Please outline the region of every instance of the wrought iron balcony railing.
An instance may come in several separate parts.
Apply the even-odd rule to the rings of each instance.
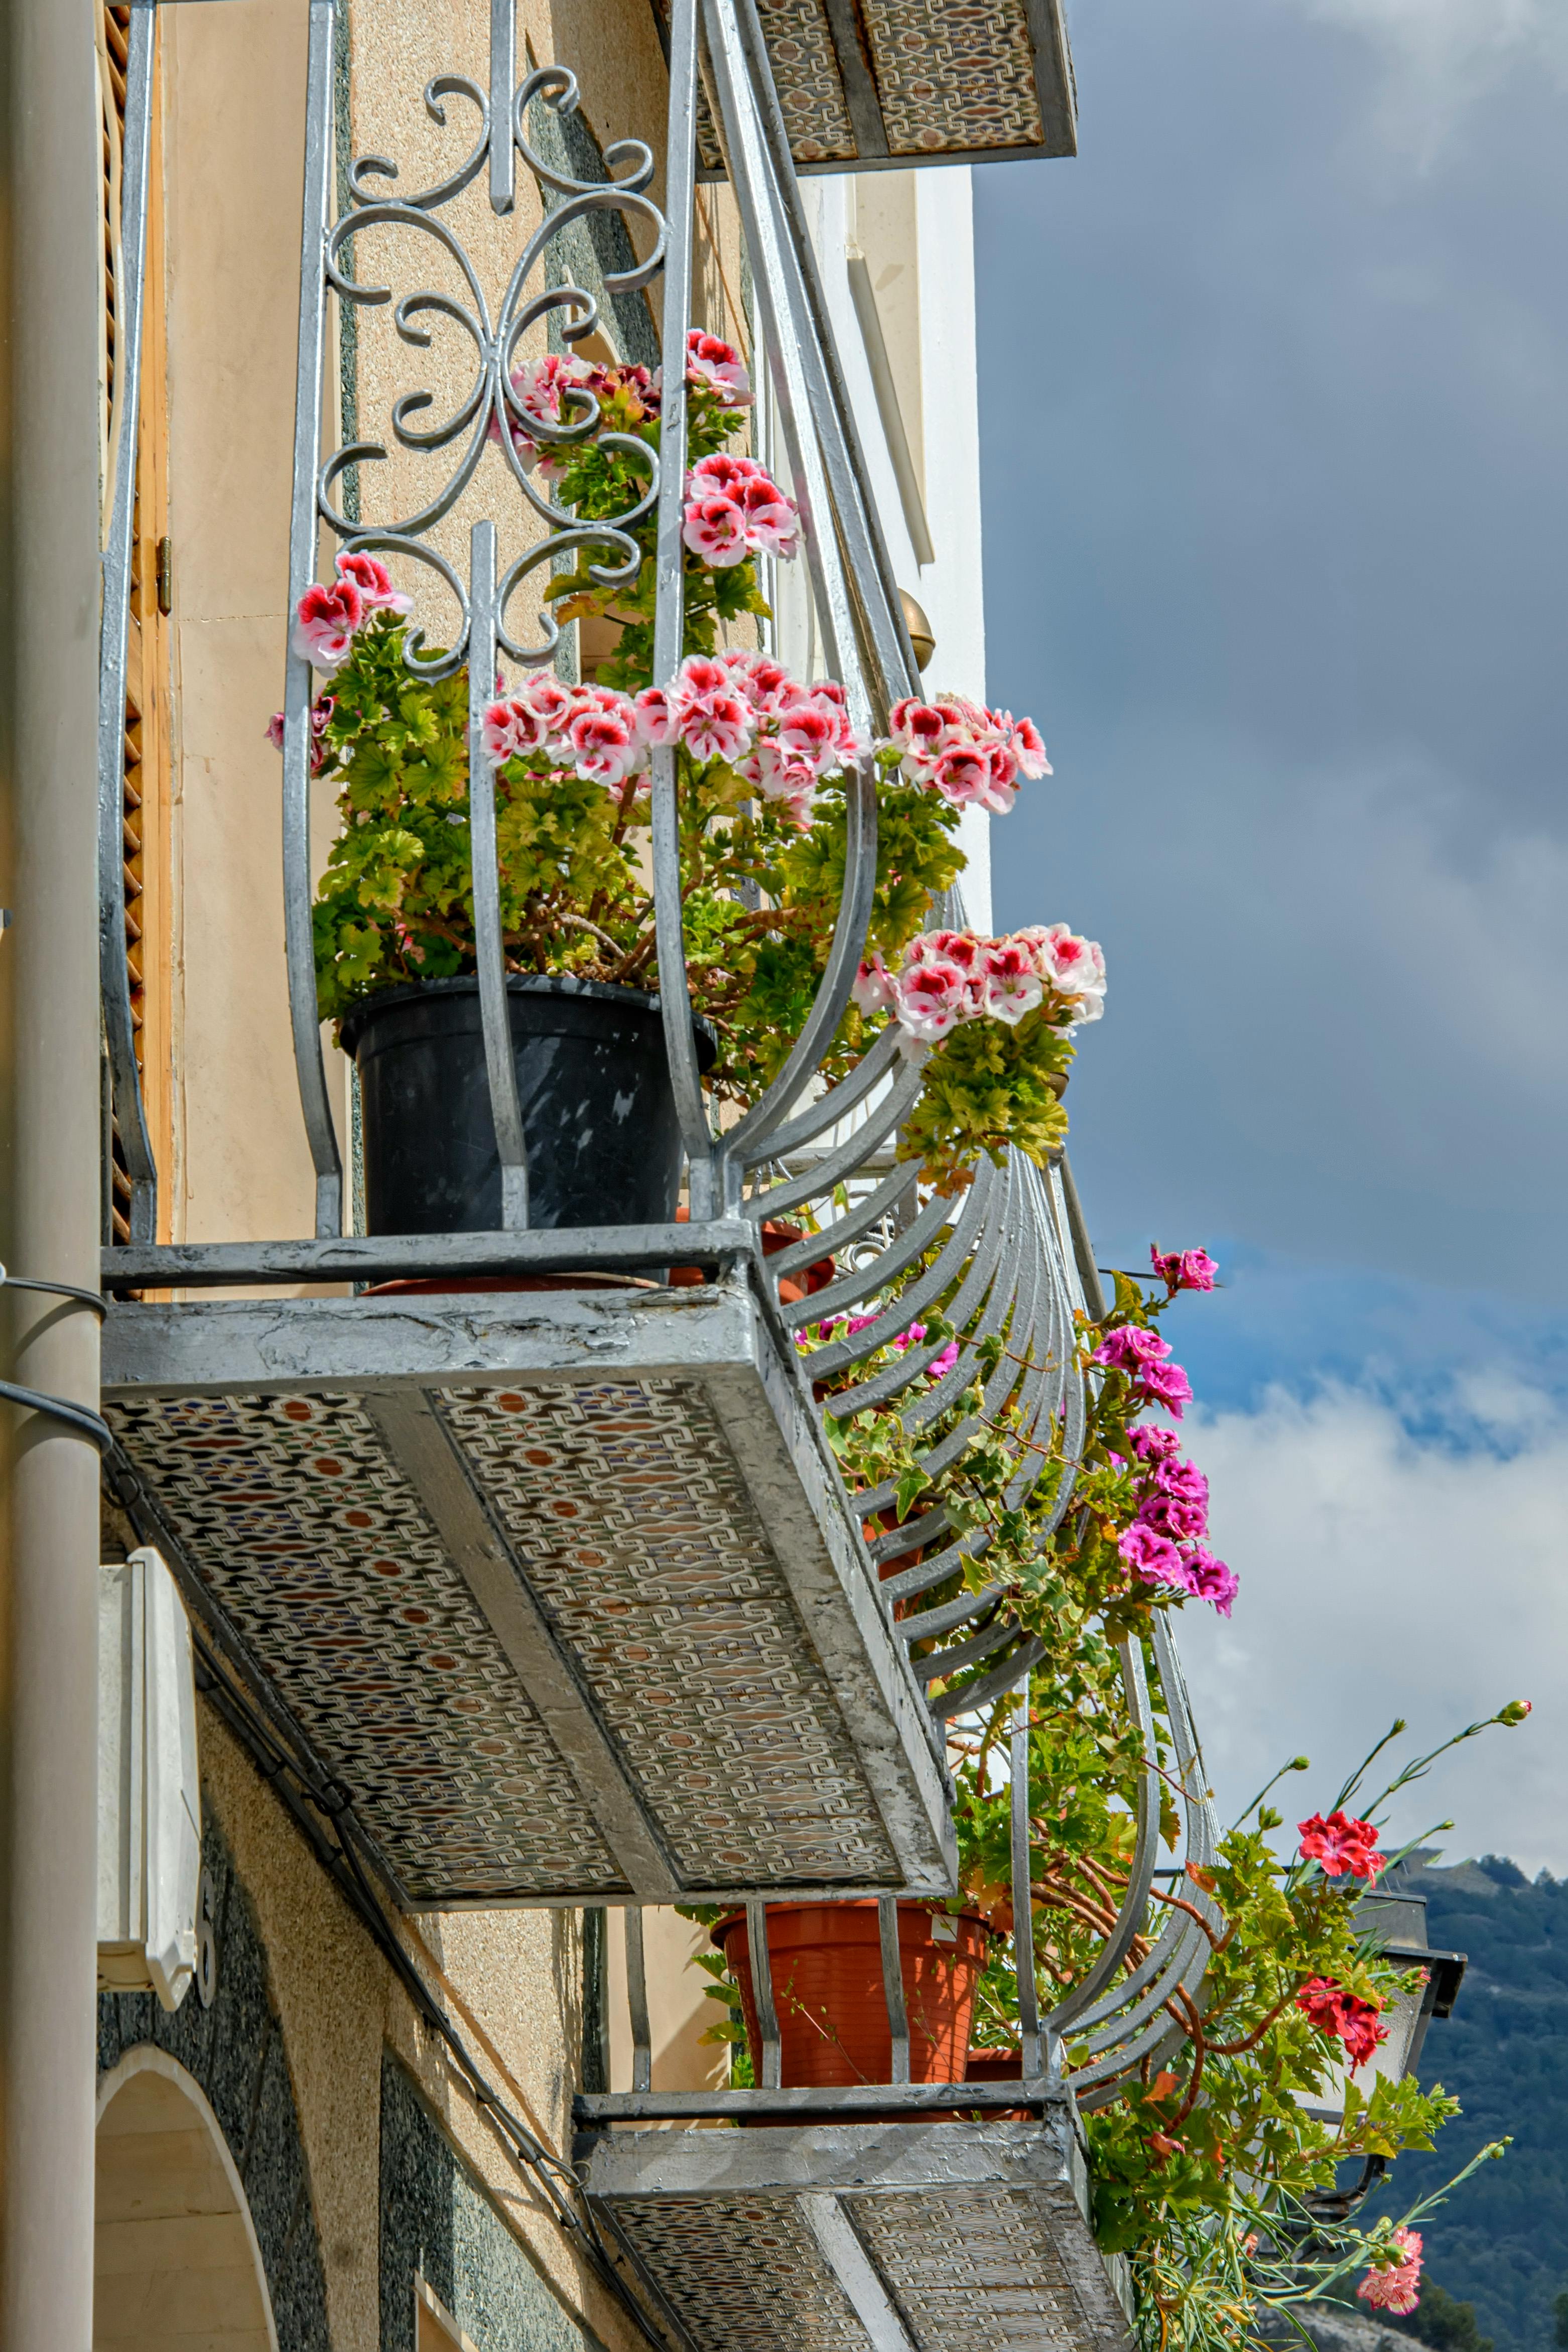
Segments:
[[[840,2021],[820,1993],[805,2001],[771,1959],[767,1905],[746,1906],[745,1958],[755,2087],[702,2092],[655,2091],[640,1911],[626,1914],[633,2088],[578,2096],[575,2156],[587,2194],[698,2352],[721,2352],[737,2338],[758,2352],[794,2352],[800,2340],[896,2352],[955,2352],[1026,2341],[1084,2351],[1129,2344],[1130,2294],[1119,2260],[1102,2258],[1093,2240],[1079,2110],[1104,2103],[1131,2072],[1154,2063],[1180,2035],[1176,2003],[1197,1992],[1207,1941],[1190,1913],[1171,1911],[1159,1933],[1147,1933],[1159,1814],[1156,1735],[1140,1648],[1121,1650],[1128,1709],[1143,1734],[1147,1760],[1124,1898],[1114,1927],[1087,1973],[1041,2013],[1030,1887],[1029,1675],[1017,1685],[1010,1759],[1012,1953],[1017,2042],[1012,2068],[958,2056],[954,2080],[911,2082],[911,1990],[905,1982],[898,1901],[881,1897],[879,1922],[889,2077],[808,2086],[783,2083],[781,2018],[792,2003],[816,2035],[834,2041]],[[1153,1646],[1184,1815],[1180,1872],[1212,1862],[1214,1833],[1185,1691],[1166,1619],[1159,1617]],[[1187,1881],[1194,1909],[1210,1907],[1196,1880]],[[854,2073],[854,2053],[841,2040],[839,2074]],[[721,2121],[746,2130],[669,2129]]]
[[[163,1244],[128,1001],[119,851],[119,750],[154,0],[132,0],[127,100],[118,486],[108,555],[100,741],[102,971],[114,1106],[132,1185],[130,1244],[105,1250],[104,1391],[116,1489],[228,1659],[410,1906],[951,1890],[955,1879],[944,1725],[1014,1685],[1038,1655],[984,1583],[936,1608],[921,1604],[985,1548],[932,1522],[887,1528],[888,1495],[846,1492],[813,1398],[939,1301],[961,1339],[953,1369],[928,1381],[937,1348],[914,1344],[853,1391],[859,1404],[893,1403],[915,1442],[968,1391],[989,1338],[1006,1336],[982,1410],[1016,1418],[1022,1496],[1059,1428],[1067,1459],[1054,1508],[1067,1509],[1082,1408],[1072,1319],[1094,1277],[1066,1169],[983,1162],[958,1196],[931,1192],[895,1151],[921,1080],[888,1034],[834,1087],[819,1077],[863,950],[876,866],[877,789],[868,759],[849,779],[843,900],[816,997],[775,1080],[732,1125],[714,1124],[702,1091],[686,981],[675,753],[652,754],[652,866],[664,1034],[688,1167],[689,1223],[542,1230],[529,1223],[529,1163],[508,1024],[493,774],[479,721],[500,656],[528,668],[554,659],[555,628],[522,643],[509,614],[524,581],[587,546],[607,583],[636,573],[635,520],[657,514],[655,676],[671,677],[682,652],[683,371],[667,368],[659,457],[634,511],[584,526],[528,478],[510,444],[508,373],[527,329],[552,318],[577,337],[601,320],[596,295],[559,270],[559,239],[583,219],[631,215],[646,254],[603,278],[611,301],[661,279],[664,350],[682,352],[690,315],[700,105],[711,104],[752,262],[759,320],[826,657],[868,735],[916,678],[800,207],[790,140],[753,0],[679,0],[671,11],[668,226],[647,200],[652,158],[633,142],[609,151],[606,181],[572,178],[530,142],[531,109],[570,112],[572,79],[553,68],[517,78],[512,8],[492,0],[489,84],[445,75],[425,93],[429,114],[473,109],[474,142],[437,184],[400,194],[386,158],[361,159],[341,217],[332,205],[334,0],[311,0],[290,595],[313,579],[322,533],[441,583],[455,615],[446,652],[408,651],[427,677],[467,671],[477,973],[503,1206],[496,1230],[375,1235],[343,1232],[344,1176],[321,1043],[311,950],[310,667],[289,654],[283,723],[285,925],[293,1044],[317,1192],[313,1238]],[[395,402],[386,439],[321,449],[331,305],[387,304],[394,291],[351,274],[351,241],[372,231],[434,242],[468,289],[464,302],[411,281],[391,312],[397,335],[418,350],[437,316],[475,345],[474,388],[443,423],[425,424],[426,394]],[[547,201],[493,302],[450,217],[469,189],[503,222],[514,211],[519,156]],[[437,494],[365,522],[342,495],[353,469],[369,487],[391,448],[461,454]],[[472,511],[491,425],[505,465],[505,508]],[[1080,2022],[1116,2046],[1113,1966]],[[1192,1957],[1180,1935],[1159,1941],[1142,1988]],[[341,1297],[207,1296],[339,1282]],[[963,1445],[964,1423],[927,1445],[933,1471]],[[803,1301],[796,1277],[829,1260],[832,1281]],[[842,1337],[821,1327],[852,1306],[870,1319]],[[648,1267],[686,1268],[698,1281],[648,1286]],[[466,576],[446,526],[468,520]]]

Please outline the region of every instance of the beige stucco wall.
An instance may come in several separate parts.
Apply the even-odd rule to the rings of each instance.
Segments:
[[[222,8],[165,9],[159,16],[165,168],[171,534],[174,549],[174,769],[173,789],[174,1165],[167,1190],[174,1237],[196,1240],[310,1232],[314,1193],[293,1076],[282,940],[280,762],[263,735],[269,713],[281,702],[295,363],[307,11],[290,0],[231,0]]]

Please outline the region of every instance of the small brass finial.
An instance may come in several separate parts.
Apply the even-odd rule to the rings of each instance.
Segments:
[[[900,595],[904,617],[918,669],[923,673],[934,656],[935,643],[930,623],[921,605],[907,590],[900,590]]]

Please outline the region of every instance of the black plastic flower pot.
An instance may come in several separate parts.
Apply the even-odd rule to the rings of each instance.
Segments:
[[[657,996],[638,991],[551,976],[511,976],[508,982],[509,1012],[529,1165],[530,1224],[537,1229],[669,1222],[678,1203],[684,1156]],[[342,1045],[355,1060],[359,1076],[366,1229],[374,1234],[496,1230],[501,1223],[501,1171],[490,1109],[477,980],[457,979],[417,983],[381,992],[353,1008],[342,1022]],[[700,1066],[710,1067],[717,1049],[710,1031],[695,1024]]]

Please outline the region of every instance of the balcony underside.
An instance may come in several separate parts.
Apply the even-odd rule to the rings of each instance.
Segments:
[[[356,1825],[409,1908],[549,1901],[719,1899],[748,1891],[949,1890],[954,1881],[944,1779],[936,1736],[889,1628],[873,1574],[783,1336],[744,1283],[695,1288],[112,1305],[103,1330],[104,1411],[123,1454],[112,1473],[211,1630],[307,1760],[345,1790]]]
[[[716,2130],[583,2132],[574,2151],[590,2200],[611,2223],[696,2352],[1127,2352],[1131,2340],[1124,2306],[1088,2226],[1085,2179],[1068,2097],[1058,2093],[1040,2121],[832,2124]]]
[[[796,170],[885,168],[994,158],[1063,157],[1076,153],[1076,98],[1066,23],[1058,0],[759,0],[758,14]],[[722,155],[705,102],[699,111],[699,154],[704,177],[723,176]],[[652,0],[662,31],[668,22],[666,0]]]

